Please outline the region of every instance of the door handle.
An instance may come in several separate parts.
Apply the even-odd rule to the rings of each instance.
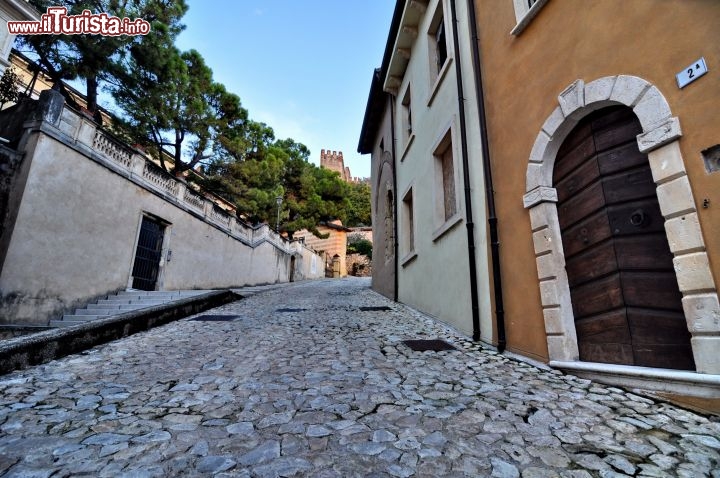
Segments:
[[[631,213],[630,218],[630,224],[636,227],[640,227],[645,224],[646,220],[646,216],[645,212],[641,209],[637,209]]]

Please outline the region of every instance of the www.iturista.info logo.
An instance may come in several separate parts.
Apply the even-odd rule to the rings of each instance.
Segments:
[[[84,10],[78,15],[68,15],[66,7],[48,7],[47,12],[42,15],[40,21],[8,21],[8,32],[13,35],[86,34],[109,36],[132,35],[147,35],[151,29],[150,23],[142,19],[130,19],[111,16],[106,13],[94,14],[89,10]]]

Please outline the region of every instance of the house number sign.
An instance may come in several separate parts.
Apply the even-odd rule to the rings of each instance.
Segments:
[[[679,88],[683,88],[708,72],[705,59],[701,57],[701,58],[689,65],[676,75],[677,84]]]

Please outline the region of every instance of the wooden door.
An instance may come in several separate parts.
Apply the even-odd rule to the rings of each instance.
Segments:
[[[630,107],[612,107],[595,112],[578,124],[559,149],[554,170],[553,181],[558,193],[558,212],[581,360],[587,361],[690,370],[695,370],[690,341],[668,243],[647,156],[639,152],[635,136],[643,131]]]

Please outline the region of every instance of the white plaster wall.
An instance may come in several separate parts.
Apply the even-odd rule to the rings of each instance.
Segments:
[[[30,170],[0,278],[2,308],[1,321],[39,324],[90,299],[128,286],[135,253],[136,240],[143,212],[154,215],[170,223],[166,230],[165,249],[172,251],[171,261],[164,262],[158,284],[160,290],[225,288],[245,285],[284,282],[289,279],[290,255],[266,242],[252,248],[174,205],[43,133],[33,133],[39,136],[35,148],[28,151],[25,161],[31,160]],[[296,279],[322,277],[324,272],[320,265],[314,274],[310,270],[312,253],[303,249],[296,262]]]
[[[477,274],[478,304],[479,308],[481,340],[487,343],[493,343],[495,321],[491,296],[492,267],[489,258],[489,244],[486,194],[478,104],[472,60],[472,41],[469,23],[470,19],[466,2],[456,1],[458,21],[460,54],[462,69],[463,95],[465,99],[465,117],[468,147],[468,157],[475,244],[475,255]],[[461,175],[458,189],[461,199],[464,192]]]
[[[299,281],[297,280],[324,278],[325,276],[324,264],[321,257],[309,249],[303,248],[301,253],[301,257],[296,257],[296,272],[294,280]]]
[[[435,81],[430,74],[428,28],[438,4],[436,0],[430,2],[418,29],[418,35],[412,47],[410,60],[396,99],[396,111],[402,112],[401,100],[409,82],[411,87],[414,139],[407,152],[400,133],[397,146],[397,199],[402,217],[402,200],[409,188],[413,188],[416,258],[402,265],[407,252],[402,248],[404,231],[400,226],[399,300],[452,325],[468,335],[472,334],[472,318],[463,178],[456,67],[458,53],[454,52],[452,32],[448,30],[448,55],[453,59],[431,102],[430,97]],[[492,323],[487,275],[487,251],[485,239],[485,211],[477,113],[472,78],[472,62],[469,49],[463,48],[460,52],[464,86],[469,153],[474,194],[473,198],[482,338],[489,342],[492,338]],[[439,239],[432,241],[441,224],[436,218],[435,205],[436,178],[435,161],[432,152],[449,127],[452,128],[453,152],[455,167],[455,186],[459,221]],[[457,2],[460,43],[469,43],[467,15],[463,2]],[[443,4],[446,27],[452,25],[449,1]],[[396,131],[402,131],[402,116],[399,112],[396,116]]]

